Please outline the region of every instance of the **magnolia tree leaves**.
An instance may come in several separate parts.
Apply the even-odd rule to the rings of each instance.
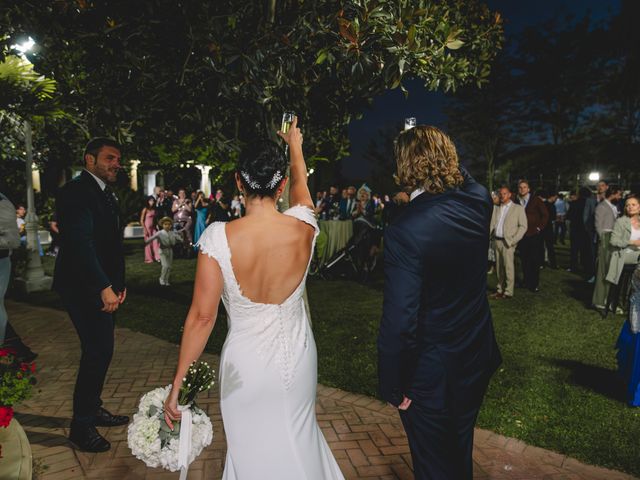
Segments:
[[[401,88],[404,78],[420,78],[428,89],[452,90],[469,83],[482,84],[489,76],[490,66],[502,44],[502,20],[479,1],[353,0],[348,1],[280,0],[269,2],[222,0],[216,2],[152,0],[146,2],[88,1],[56,0],[37,11],[17,1],[5,12],[4,24],[13,26],[8,34],[28,31],[42,48],[34,62],[39,70],[55,77],[67,108],[78,113],[90,135],[109,133],[130,142],[139,157],[147,161],[178,163],[192,159],[219,166],[225,171],[243,145],[262,137],[274,138],[283,110],[295,111],[305,132],[305,148],[311,161],[336,160],[348,154],[347,124],[361,116],[374,97],[388,89]]]

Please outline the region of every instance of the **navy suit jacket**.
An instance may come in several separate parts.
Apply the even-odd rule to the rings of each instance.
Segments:
[[[487,298],[487,255],[492,204],[488,191],[461,168],[465,181],[461,187],[436,195],[422,193],[414,199],[384,233],[384,263],[385,275],[383,313],[378,340],[378,354],[379,388],[381,397],[393,405],[399,405],[404,394],[413,401],[437,409],[466,409],[479,407],[490,377],[502,361],[495,338],[491,314]]]
[[[101,306],[100,293],[103,289],[111,285],[116,294],[125,289],[125,265],[121,230],[119,226],[118,212],[110,208],[105,195],[94,178],[84,170],[79,176],[68,182],[59,191],[56,201],[56,211],[60,233],[60,248],[56,260],[53,288],[64,296],[94,301]]]

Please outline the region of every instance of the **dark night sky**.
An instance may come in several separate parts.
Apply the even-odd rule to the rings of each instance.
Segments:
[[[419,80],[412,80],[404,83],[410,94],[406,100],[399,88],[376,98],[370,110],[367,111],[362,119],[351,123],[349,127],[349,134],[351,142],[351,156],[342,160],[342,173],[346,178],[359,179],[366,178],[370,172],[369,167],[362,156],[369,142],[377,135],[378,131],[402,124],[405,117],[415,116],[419,124],[430,124],[442,127],[447,119],[442,110],[444,103],[444,94],[427,91]],[[521,30],[529,26],[538,24],[556,16],[564,17],[571,15],[582,18],[590,11],[593,21],[607,18],[620,11],[620,0],[537,0],[532,2],[523,0],[488,0],[486,2],[493,11],[500,11],[505,21],[506,47]]]

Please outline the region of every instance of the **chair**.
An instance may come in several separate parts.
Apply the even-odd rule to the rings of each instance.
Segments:
[[[605,319],[610,311],[615,313],[619,304],[621,295],[623,295],[624,301],[624,306],[628,311],[629,302],[629,298],[631,290],[631,278],[638,264],[626,264],[623,268],[620,278],[617,284],[611,284],[609,290],[604,311],[602,314]]]

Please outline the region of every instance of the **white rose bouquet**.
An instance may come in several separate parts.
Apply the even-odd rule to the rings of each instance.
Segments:
[[[195,398],[198,393],[211,388],[214,382],[214,372],[206,362],[193,362],[189,368],[180,390],[179,401],[183,415],[182,421],[175,424],[174,430],[170,429],[164,420],[164,402],[171,389],[171,385],[157,388],[147,393],[141,398],[138,410],[128,428],[128,445],[135,457],[143,461],[148,467],[160,467],[173,471],[182,470],[185,477],[188,466],[213,439],[212,425],[206,413],[195,404]]]

